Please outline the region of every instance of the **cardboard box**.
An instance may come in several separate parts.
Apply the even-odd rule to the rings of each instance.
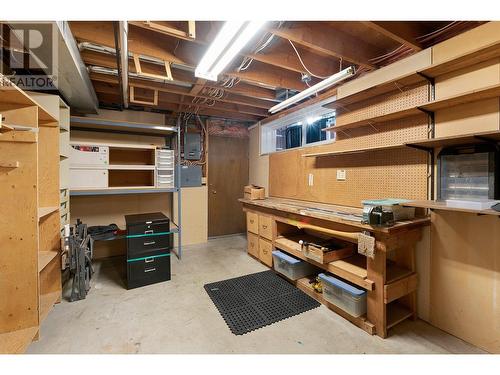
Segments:
[[[254,200],[265,199],[265,189],[262,187],[257,186],[253,185],[249,185],[244,187],[244,197],[245,199]]]

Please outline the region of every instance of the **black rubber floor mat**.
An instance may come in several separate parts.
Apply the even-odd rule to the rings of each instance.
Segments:
[[[276,274],[272,271],[266,271],[208,284],[204,287],[213,302],[226,322],[232,333],[236,335],[241,335],[262,327],[299,314],[320,306],[318,302]]]

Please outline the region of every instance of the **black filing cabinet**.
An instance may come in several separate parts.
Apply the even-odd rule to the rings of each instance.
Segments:
[[[160,212],[151,213],[128,215],[125,216],[127,231],[127,288],[130,289],[164,281],[168,281],[171,277],[170,264],[170,251],[172,247],[172,235],[170,232],[170,219]]]

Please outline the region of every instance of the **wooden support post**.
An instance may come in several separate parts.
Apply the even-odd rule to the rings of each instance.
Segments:
[[[375,327],[377,335],[383,338],[387,337],[387,331],[386,322],[387,314],[386,306],[384,303],[384,286],[386,278],[386,253],[375,249],[375,259],[367,258],[367,278],[371,280],[375,283],[375,289],[371,291],[368,291],[367,302],[367,318]]]

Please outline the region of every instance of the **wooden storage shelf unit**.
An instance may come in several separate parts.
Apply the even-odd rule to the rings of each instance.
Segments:
[[[306,277],[298,280],[295,283],[296,286],[310,296],[333,311],[368,333],[373,335],[375,332],[375,328],[373,324],[368,321],[366,315],[358,317],[353,316],[341,309],[335,305],[329,302],[324,299],[322,294],[315,291],[309,283],[310,279]]]
[[[79,153],[75,151],[70,158],[70,168],[75,174],[85,176],[101,176],[94,181],[89,177],[89,181],[93,181],[86,186],[73,185],[72,190],[87,190],[97,188],[103,189],[112,188],[155,188],[156,184],[155,175],[157,169],[156,162],[156,152],[157,146],[153,145],[142,145],[125,143],[71,142],[71,145],[90,146],[97,146],[106,148],[108,153],[106,161],[102,160],[98,162],[94,160],[90,161],[86,160],[84,153]],[[84,181],[84,177],[79,177],[76,181]],[[105,173],[105,177],[100,175]]]
[[[434,78],[438,76],[476,65],[495,58],[500,57],[500,43],[494,42],[486,47],[481,47],[475,50],[472,50],[437,64],[432,65],[419,71],[407,73],[386,81],[382,83],[324,105],[326,108],[338,109],[350,104],[363,101],[377,96],[387,94],[395,91],[399,88],[404,88],[428,81],[426,77]]]
[[[308,258],[302,253],[300,244],[298,243],[299,239],[304,239],[303,235],[293,237],[282,237],[276,238],[274,242],[275,247],[288,253],[298,258],[306,261],[318,267],[335,275],[351,282],[367,290],[374,290],[374,283],[367,279],[366,259],[363,255],[356,254],[350,257],[339,260],[326,264],[322,264]]]
[[[0,86],[0,112],[8,124],[25,128],[22,130],[13,130],[0,134],[0,164],[15,163],[0,184],[0,194],[9,198],[0,200],[0,212],[10,213],[0,217],[0,241],[2,248],[0,255],[0,309],[2,316],[0,323],[0,353],[16,353],[23,352],[33,339],[38,337],[40,324],[50,311],[54,303],[60,300],[61,292],[60,244],[59,189],[59,116],[45,105],[44,94],[36,93],[26,93],[14,86]],[[47,293],[51,293],[51,298],[46,297]]]
[[[335,131],[360,127],[372,124],[373,123],[378,123],[415,116],[425,112],[433,112],[442,109],[493,98],[500,96],[500,85],[498,84],[468,92],[428,102],[416,107],[404,108],[375,117],[368,118],[348,123],[337,125],[323,129],[325,131]]]
[[[385,82],[342,98],[323,106],[325,107],[340,110],[346,110],[348,105],[361,102],[374,97],[388,94],[395,92],[399,89],[416,85],[431,80],[437,76],[452,72],[478,64],[496,58],[500,57],[500,43],[494,42],[488,46],[480,48],[449,59],[441,63],[432,65],[427,68],[396,77]],[[429,102],[417,107],[409,108],[402,108],[392,112],[377,117],[369,118],[338,126],[334,126],[323,129],[325,131],[333,131],[364,126],[374,123],[406,118],[421,113],[421,110],[432,111],[482,100],[499,96],[499,84],[481,89]]]

